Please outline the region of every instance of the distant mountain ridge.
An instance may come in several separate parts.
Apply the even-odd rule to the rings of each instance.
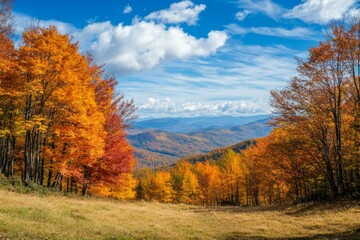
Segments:
[[[135,156],[138,160],[138,167],[149,167],[153,168],[165,165],[171,165],[179,159],[199,154],[203,154],[215,149],[232,145],[245,140],[261,137],[268,135],[272,127],[265,123],[270,120],[268,116],[262,119],[258,115],[253,118],[258,120],[241,125],[221,128],[219,125],[210,125],[211,121],[204,125],[208,128],[197,128],[194,132],[182,133],[168,132],[163,130],[144,128],[138,134],[128,135],[128,138],[135,148]],[[164,122],[169,124],[161,127],[166,128],[171,125],[166,119],[161,120],[156,120],[157,123]],[[147,122],[141,126],[154,126],[153,122]],[[242,121],[247,122],[252,118],[249,118]],[[193,122],[197,123],[197,120],[192,120]],[[176,120],[171,119],[170,123]],[[231,123],[221,123],[226,125]],[[140,126],[138,124],[134,126]]]
[[[179,118],[161,118],[144,120],[136,122],[133,127],[138,130],[141,129],[150,130],[148,129],[159,130],[174,133],[188,133],[206,129],[212,129],[229,128],[242,125],[263,119],[269,118],[269,115],[255,115],[257,116],[252,116],[234,117],[230,116],[210,117]]]

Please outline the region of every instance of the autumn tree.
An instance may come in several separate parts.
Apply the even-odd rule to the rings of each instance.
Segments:
[[[0,134],[0,162],[1,172],[6,176],[12,176],[14,172],[15,146],[16,140],[20,133],[19,118],[20,118],[19,113],[17,110],[21,105],[21,96],[19,93],[19,86],[17,80],[17,74],[14,70],[16,66],[16,56],[17,54],[10,39],[4,37],[0,44],[1,51],[0,54],[0,119],[1,123]]]
[[[232,150],[228,150],[224,156],[217,162],[221,174],[220,181],[222,198],[222,202],[237,205],[241,204],[240,203],[242,193],[240,188],[243,183],[243,174],[242,169],[240,165],[241,163],[240,156]]]
[[[272,104],[279,115],[276,120],[277,126],[282,127],[290,126],[298,129],[308,141],[309,147],[317,150],[315,156],[320,156],[322,163],[322,168],[333,196],[346,195],[351,187],[348,178],[350,165],[359,165],[352,160],[356,155],[357,124],[358,88],[359,84],[358,79],[359,75],[357,53],[358,44],[357,39],[358,23],[350,26],[348,30],[344,24],[332,23],[326,42],[320,42],[319,46],[310,49],[308,61],[299,61],[299,76],[294,78],[286,89],[272,92],[273,99]],[[357,174],[353,170],[353,177]]]
[[[96,100],[103,113],[105,113],[106,121],[105,119],[104,129],[106,132],[104,155],[98,159],[91,170],[91,181],[97,186],[96,191],[101,191],[103,195],[118,195],[124,197],[129,197],[134,195],[130,190],[133,182],[129,180],[135,165],[135,160],[133,156],[133,149],[126,138],[125,130],[128,126],[129,122],[128,118],[132,119],[135,108],[132,101],[127,101],[124,99],[124,95],[117,95],[115,91],[115,87],[117,83],[114,78],[110,77],[106,78],[99,76],[100,71],[94,72],[99,75],[92,78],[96,79],[95,86]],[[119,194],[120,189],[127,189],[128,194]]]
[[[23,33],[23,44],[16,51],[11,39],[2,35],[0,59],[0,165],[2,173],[6,176],[14,175],[14,162],[22,159],[22,163],[17,161],[18,171],[22,172],[23,183],[28,184],[32,181],[38,184],[69,192],[80,192],[84,195],[91,186],[103,193],[107,192],[106,196],[115,196],[123,198],[133,195],[134,180],[132,178],[132,173],[135,163],[132,146],[127,142],[125,129],[133,122],[135,108],[133,100],[127,101],[123,94],[117,94],[115,90],[116,80],[105,73],[104,69],[94,64],[90,56],[80,54],[77,43],[73,43],[69,36],[60,34],[55,27],[45,28],[33,27]]]
[[[218,204],[219,204],[221,200],[220,197],[221,191],[222,191],[220,183],[221,181],[219,168],[215,165],[210,164],[208,160],[204,163],[197,163],[195,166],[195,170],[194,170],[197,175],[200,193],[203,198],[203,204],[209,205]]]
[[[188,203],[198,203],[202,201],[203,196],[200,195],[199,183],[197,176],[193,170],[193,166],[189,162],[183,161],[185,162],[178,162],[175,167],[172,171],[173,184],[173,188],[175,192],[175,199],[177,202]]]
[[[11,176],[14,174],[15,146],[16,140],[19,134],[19,114],[17,110],[20,106],[20,98],[18,90],[19,87],[17,79],[17,72],[15,71],[17,55],[13,42],[10,37],[12,32],[11,13],[12,1],[8,0],[1,0],[0,3],[0,125],[0,172],[6,176]]]
[[[117,83],[114,77],[106,73],[103,67],[96,65],[89,54],[81,54],[77,43],[74,43],[70,36],[60,34],[55,27],[43,28],[35,26],[28,28],[22,35],[23,41],[16,50],[11,36],[12,32],[12,0],[0,0],[0,170],[6,177],[21,173],[25,185],[31,182],[69,192],[80,192],[84,195],[89,189],[93,188],[92,193],[100,193],[105,196],[114,196],[124,198],[133,196],[134,181],[132,174],[135,163],[132,147],[126,138],[126,130],[134,121],[136,108],[133,100],[127,100],[123,94],[118,94],[116,88]]]
[[[351,140],[347,139],[345,143],[346,146],[350,146],[351,157],[348,159],[349,163],[347,167],[346,176],[345,177],[349,183],[347,185],[349,192],[360,191],[360,118],[360,43],[360,19],[358,18],[352,21],[349,26],[347,31],[345,31],[346,45],[344,45],[344,50],[346,55],[345,62],[347,74],[349,75],[349,82],[347,90],[347,106],[349,113],[344,119],[349,127],[345,135],[351,136]]]
[[[104,115],[98,109],[95,99],[94,89],[91,85],[91,75],[87,74],[89,67],[85,57],[79,54],[78,45],[71,43],[68,36],[59,34],[55,27],[47,29],[33,28],[23,34],[24,45],[20,47],[18,68],[21,73],[22,91],[25,99],[24,112],[25,139],[24,144],[24,169],[23,179],[25,183],[32,181],[41,184],[44,179],[43,168],[44,164],[43,151],[44,144],[53,149],[53,154],[49,168],[56,168],[56,181],[60,182],[62,175],[72,175],[79,180],[81,175],[84,179],[84,187],[87,177],[87,169],[103,152],[103,137],[105,133],[103,129]],[[48,183],[51,179],[53,170],[49,170]]]

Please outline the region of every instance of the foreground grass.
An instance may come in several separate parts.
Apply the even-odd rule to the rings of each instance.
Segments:
[[[0,190],[0,239],[122,239],[360,239],[360,204],[355,202],[345,202],[334,204],[325,204],[319,205],[309,204],[283,208],[282,209],[269,207],[255,208],[225,207],[208,207],[138,202],[120,202],[104,199],[85,199],[51,195],[30,195]]]

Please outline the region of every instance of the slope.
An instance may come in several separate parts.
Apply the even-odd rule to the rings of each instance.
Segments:
[[[138,160],[138,167],[155,167],[163,165],[171,165],[179,159],[194,155],[206,153],[214,149],[235,144],[248,139],[252,139],[268,135],[272,128],[266,123],[270,119],[265,119],[239,126],[226,129],[206,129],[202,131],[194,132],[187,134],[183,134],[171,133],[158,130],[151,130],[139,134],[127,136],[135,148],[135,155]]]
[[[43,196],[21,194],[0,189],[0,239],[26,239],[31,240],[52,239],[56,240],[77,239],[133,239],[169,239],[173,240],[190,239],[244,239],[248,240],[267,239],[360,239],[360,207],[358,202],[335,202],[328,204],[315,203],[280,207],[213,207],[195,206],[180,204],[162,204],[154,202],[148,202],[132,201],[126,202],[107,199],[85,198],[74,198],[57,195]]]
[[[201,154],[188,157],[184,158],[178,161],[187,161],[193,164],[197,163],[198,162],[212,161],[216,161],[220,159],[225,155],[228,150],[232,150],[237,153],[240,153],[248,147],[253,145],[257,142],[253,139],[249,140],[246,140],[231,146],[216,149],[204,154]]]

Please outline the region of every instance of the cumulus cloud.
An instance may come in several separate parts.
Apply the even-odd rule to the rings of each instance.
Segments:
[[[267,114],[271,112],[268,106],[264,100],[260,98],[250,101],[231,101],[214,103],[208,102],[209,103],[195,102],[180,102],[174,101],[170,98],[161,99],[153,98],[149,98],[145,103],[139,106],[139,112],[147,116],[158,116],[165,113],[174,116],[208,116],[239,115],[237,116],[244,115]]]
[[[152,21],[139,20],[130,25],[124,25],[122,24],[114,25],[110,22],[96,22],[90,23],[81,30],[69,24],[54,20],[37,20],[25,15],[19,14],[15,14],[17,25],[16,32],[20,35],[26,26],[31,24],[46,27],[53,25],[57,27],[61,33],[67,33],[72,35],[75,41],[79,41],[81,49],[92,53],[98,64],[106,64],[108,68],[118,74],[126,74],[146,69],[152,68],[163,62],[170,60],[185,60],[194,57],[205,57],[215,53],[220,47],[224,46],[228,38],[226,31],[210,31],[207,37],[203,38],[197,38],[187,33],[178,26],[170,26]]]
[[[244,10],[244,11],[237,12],[236,15],[236,19],[239,21],[243,21],[248,15],[252,13],[252,12],[248,10]]]
[[[133,9],[132,8],[129,4],[127,4],[124,9],[123,12],[123,14],[127,14],[131,13]]]
[[[279,5],[275,3],[270,0],[262,0],[258,1],[252,0],[239,0],[238,2],[238,6],[252,12],[259,12],[264,14],[274,19],[277,19],[281,17],[281,16],[285,10]]]
[[[229,33],[236,35],[244,35],[249,33],[253,33],[261,35],[272,36],[287,38],[292,38],[303,39],[312,40],[317,39],[316,37],[317,33],[314,32],[310,29],[302,27],[297,27],[290,29],[283,28],[279,27],[255,27],[245,28],[240,26],[236,24],[230,24],[226,26],[226,27]]]
[[[208,56],[216,52],[218,48],[222,47],[226,42],[228,37],[226,33],[222,31],[211,31],[206,38],[200,38],[198,39],[193,36],[188,34],[178,27],[168,27],[162,24],[157,24],[153,22],[140,21],[126,26],[121,24],[113,26],[110,22],[94,23],[87,26],[79,32],[74,33],[75,39],[79,40],[81,46],[90,51],[98,62],[106,64],[109,67],[119,73],[127,73],[151,68],[164,61],[174,59],[183,60],[194,57]]]
[[[198,20],[198,15],[207,7],[204,4],[196,5],[191,1],[186,0],[180,2],[171,4],[169,9],[166,9],[150,13],[149,15],[145,17],[145,20],[152,20],[166,24],[173,24],[186,23],[189,25],[194,25],[196,24]]]
[[[306,0],[300,4],[296,6],[284,15],[285,18],[295,18],[300,19],[306,22],[316,23],[321,24],[325,24],[332,20],[336,20],[340,19],[344,17],[348,11],[352,9],[357,1],[358,0]]]

